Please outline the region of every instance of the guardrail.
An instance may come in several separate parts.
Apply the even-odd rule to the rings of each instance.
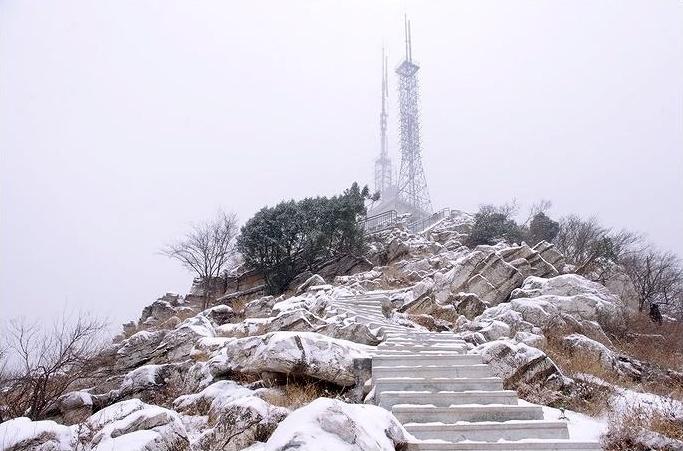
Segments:
[[[411,233],[419,233],[423,231],[432,225],[441,220],[451,215],[450,208],[445,208],[438,211],[431,215],[421,219],[408,224],[406,227]]]
[[[375,233],[392,227],[398,223],[398,214],[396,210],[390,210],[385,212],[365,218],[362,225],[365,234]]]

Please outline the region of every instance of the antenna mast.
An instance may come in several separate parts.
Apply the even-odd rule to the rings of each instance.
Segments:
[[[380,129],[380,155],[375,162],[375,190],[383,194],[387,192],[392,185],[392,174],[391,161],[388,155],[388,146],[387,123],[388,114],[387,109],[388,105],[387,101],[388,97],[388,58],[383,47],[382,49],[382,73],[381,96]]]
[[[401,153],[401,163],[398,187],[399,197],[411,207],[416,216],[425,216],[432,213],[432,207],[424,170],[422,166],[419,115],[419,93],[416,73],[420,67],[412,61],[412,43],[410,22],[406,15],[404,21],[405,45],[406,55],[405,59],[396,70],[399,77],[400,131]]]

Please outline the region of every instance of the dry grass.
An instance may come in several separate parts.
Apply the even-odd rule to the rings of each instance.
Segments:
[[[337,387],[328,385],[324,383],[315,381],[301,379],[289,381],[276,389],[265,392],[262,396],[263,399],[271,404],[288,408],[293,410],[308,404],[316,399],[321,397],[338,398],[342,395],[342,391]]]
[[[651,321],[648,315],[636,313],[627,318],[627,333],[613,338],[614,347],[620,352],[642,361],[648,362],[664,368],[680,371],[683,367],[683,323],[666,323],[659,325]]]
[[[630,406],[623,410],[613,412],[609,419],[608,431],[603,439],[603,446],[606,451],[620,451],[647,450],[652,449],[643,442],[643,438],[650,434],[646,431],[651,431],[673,440],[683,441],[683,419],[681,415],[680,406],[675,400],[671,400],[656,409],[639,405]],[[658,449],[671,451],[681,449],[676,443],[669,446],[665,446]]]

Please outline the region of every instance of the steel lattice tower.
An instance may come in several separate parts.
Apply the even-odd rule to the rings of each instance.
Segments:
[[[382,70],[380,128],[380,155],[375,161],[375,190],[383,194],[387,193],[390,189],[392,185],[392,165],[388,153],[387,118],[388,117],[387,110],[388,87],[387,64],[388,66],[387,58],[383,48],[382,53]]]
[[[425,175],[421,158],[421,150],[419,116],[419,98],[417,76],[415,76],[420,67],[412,61],[412,48],[410,24],[406,17],[405,24],[405,45],[406,55],[405,59],[396,70],[399,80],[400,127],[401,161],[398,188],[400,198],[414,209],[416,213],[424,215],[432,213],[432,208]]]

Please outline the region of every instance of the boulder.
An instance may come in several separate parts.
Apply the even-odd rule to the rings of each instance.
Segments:
[[[381,341],[375,333],[371,331],[367,325],[353,321],[349,321],[348,323],[331,322],[314,330],[318,333],[334,338],[372,346],[378,345]]]
[[[569,315],[580,321],[594,321],[605,327],[617,329],[624,329],[624,315],[619,306],[619,299],[604,286],[575,274],[567,274],[547,279],[532,276],[526,279],[521,287],[512,292],[511,299],[533,299],[551,304],[560,311]]]
[[[336,339],[312,332],[274,332],[263,335],[238,339],[226,343],[217,355],[206,363],[214,377],[236,372],[258,374],[263,372],[272,373],[303,375],[333,383],[342,386],[349,386],[354,384],[353,359],[357,357],[367,357],[368,347],[348,341]]]
[[[90,417],[78,427],[80,444],[86,448],[99,451],[119,449],[134,451],[181,451],[190,449],[186,430],[177,412],[152,405],[146,404],[136,398],[114,404],[99,411]]]
[[[224,305],[219,305],[212,307],[205,310],[200,313],[203,316],[208,319],[213,327],[217,327],[227,323],[235,322],[237,320],[238,316],[230,306]]]
[[[456,311],[459,315],[463,315],[467,319],[471,320],[480,315],[491,305],[483,301],[474,293],[464,293],[460,292],[460,293],[448,295],[447,303],[453,305]]]
[[[311,286],[323,285],[326,283],[324,278],[317,274],[313,274],[300,285],[297,288],[295,294],[301,294],[308,290]]]
[[[287,416],[289,410],[284,408],[271,405],[259,397],[246,395],[223,405],[209,416],[209,422],[213,427],[203,432],[199,439],[199,449],[232,451],[243,449],[257,441],[262,442],[268,439],[281,421]]]
[[[482,354],[484,363],[491,365],[494,375],[504,379],[506,387],[515,388],[521,383],[540,386],[552,390],[558,390],[564,387],[568,382],[554,362],[542,351],[522,343],[517,343],[511,340],[501,339],[478,345],[472,352]]]
[[[5,451],[70,451],[74,450],[77,438],[73,428],[59,424],[53,421],[32,421],[24,416],[0,423],[0,443]]]
[[[180,412],[190,415],[209,415],[209,412],[213,412],[213,417],[220,413],[225,405],[240,398],[254,394],[253,390],[242,386],[233,381],[223,380],[213,383],[198,393],[184,395],[177,398],[173,403],[175,409]]]
[[[404,256],[408,255],[410,251],[410,248],[406,242],[402,240],[398,237],[394,237],[389,243],[386,249],[386,257],[387,263],[393,262]]]
[[[248,318],[238,323],[230,323],[219,326],[215,328],[216,335],[219,337],[228,337],[241,338],[256,335],[260,335],[266,333],[273,319],[268,317],[264,318]]]
[[[94,401],[93,402],[93,397],[90,393],[83,391],[74,391],[65,394],[59,397],[56,404],[64,423],[70,425],[78,423],[83,421],[92,414]]]
[[[271,451],[281,451],[295,449],[299,451],[364,451],[368,450],[385,451],[400,449],[412,438],[394,416],[388,411],[378,406],[359,404],[349,404],[336,400],[325,398],[318,398],[309,404],[292,412],[285,420],[280,423],[266,443],[264,449]]]
[[[150,305],[145,307],[139,320],[139,324],[152,325],[158,325],[176,314],[176,309],[170,304],[172,303],[162,300],[158,300]]]
[[[272,296],[265,296],[248,302],[244,308],[244,313],[247,318],[263,318],[268,317],[273,315],[272,309],[274,304],[282,299],[281,297],[276,298]]]
[[[564,256],[556,249],[554,245],[546,241],[541,241],[534,246],[533,250],[539,254],[544,260],[555,268],[561,273],[566,264],[566,260]]]
[[[176,328],[164,336],[160,343],[154,351],[154,358],[155,362],[182,361],[187,359],[196,341],[204,337],[211,337],[215,336],[215,331],[212,325],[208,319],[200,314],[194,317],[187,319]]]
[[[117,365],[123,368],[132,368],[144,364],[152,358],[156,349],[168,332],[163,330],[157,331],[141,331],[136,333],[119,343],[115,352],[115,356]]]
[[[567,350],[572,355],[582,355],[589,358],[598,361],[602,367],[609,371],[612,371],[621,376],[624,376],[636,381],[640,381],[642,377],[642,371],[640,363],[625,356],[621,356],[611,351],[608,347],[597,341],[591,339],[583,335],[575,333],[563,338],[562,343]]]

